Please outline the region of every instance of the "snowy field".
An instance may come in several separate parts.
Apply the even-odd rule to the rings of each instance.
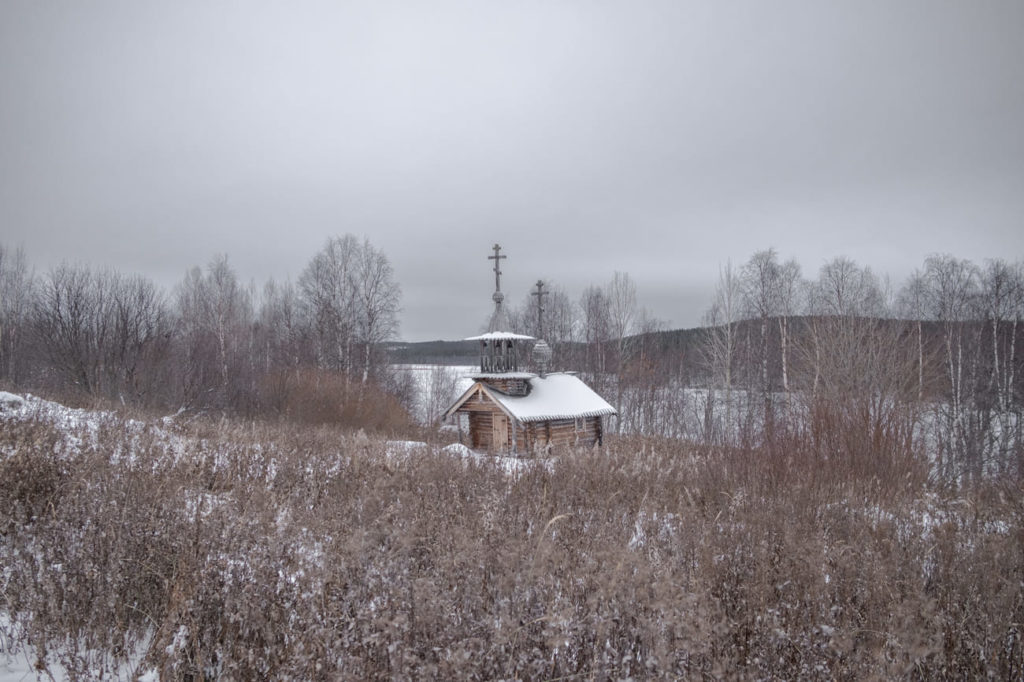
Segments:
[[[34,397],[0,394],[0,465],[5,478],[0,509],[0,680],[175,679],[201,674],[211,679],[516,678],[685,678],[721,676],[805,679],[922,677],[1017,678],[1024,665],[1019,624],[1024,616],[1019,545],[1024,510],[1013,486],[952,493],[908,472],[892,479],[837,480],[800,462],[757,463],[668,441],[567,454],[550,460],[483,457],[457,444],[438,449],[419,442],[211,420],[124,420],[114,413],[72,409]]]
[[[74,682],[79,678],[69,675],[56,656],[50,655],[40,662],[39,653],[35,648],[23,642],[19,636],[18,630],[12,625],[6,614],[0,613],[0,682],[26,682],[34,680],[45,680],[51,682]],[[94,669],[91,679],[104,679],[128,682],[155,682],[160,678],[154,668],[145,669],[138,659],[105,675]]]
[[[210,442],[184,435],[175,425],[175,417],[169,416],[151,423],[134,420],[122,420],[115,413],[71,408],[30,395],[22,396],[0,391],[0,424],[5,428],[30,419],[51,425],[60,436],[53,444],[52,457],[57,461],[72,461],[102,446],[104,431],[112,428],[124,434],[126,447],[111,454],[111,461],[132,469],[139,461],[132,443],[143,443],[151,456],[154,449],[159,452],[155,461],[148,462],[155,467],[173,466],[194,457],[211,460],[215,467],[229,467],[230,453],[218,451]],[[60,682],[82,678],[68,672],[63,663],[60,651],[50,651],[41,659],[37,649],[25,642],[25,632],[11,620],[0,602],[0,682],[10,682],[39,679]],[[421,441],[383,441],[379,457],[392,466],[401,466],[417,457],[443,455],[470,465],[494,466],[514,478],[536,466],[549,467],[546,461],[481,455],[458,443],[436,449]],[[89,672],[89,679],[154,681],[160,677],[156,668],[143,666],[143,653],[150,644],[147,640],[137,644],[138,652],[129,663],[122,663],[112,669],[106,663],[110,657],[103,652],[86,652],[83,657],[105,662]],[[195,514],[199,509],[230,504],[230,498],[184,490],[183,501],[185,514]],[[0,463],[19,454],[16,450],[0,447]],[[358,434],[354,442],[367,449],[373,442]],[[410,370],[428,376],[433,368],[418,367]]]

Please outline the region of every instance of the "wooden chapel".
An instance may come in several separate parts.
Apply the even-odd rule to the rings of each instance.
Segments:
[[[471,375],[473,383],[445,412],[444,419],[459,423],[460,440],[465,432],[468,439],[467,445],[477,451],[523,455],[562,445],[592,446],[601,444],[604,436],[604,418],[617,414],[616,410],[574,374],[566,372],[547,372],[553,352],[544,340],[507,331],[510,327],[503,306],[504,296],[500,288],[500,261],[505,258],[499,245],[494,244],[494,255],[487,258],[494,260],[495,291],[492,297],[495,307],[486,333],[465,339],[480,342],[480,369]],[[526,350],[532,341],[533,372],[521,369]],[[537,282],[538,316],[542,315],[543,282]]]

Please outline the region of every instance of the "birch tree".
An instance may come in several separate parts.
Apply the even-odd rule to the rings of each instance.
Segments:
[[[924,400],[925,350],[923,326],[928,313],[928,287],[925,275],[920,270],[915,270],[902,288],[898,297],[898,313],[914,325],[916,333],[917,379],[917,398],[919,402]]]
[[[315,255],[299,279],[299,291],[315,343],[317,364],[320,368],[343,371],[347,378],[359,371],[362,385],[368,382],[379,363],[382,344],[397,333],[401,293],[388,258],[366,239],[361,243],[352,235],[330,238],[321,251]]]
[[[936,255],[926,259],[924,273],[930,316],[939,322],[942,329],[945,371],[949,404],[945,412],[945,448],[950,455],[963,461],[975,475],[980,474],[981,456],[975,433],[967,417],[967,405],[970,389],[968,357],[968,347],[972,340],[970,326],[973,306],[977,295],[978,277],[977,269],[971,262],[946,255]]]
[[[805,354],[813,370],[811,389],[813,394],[819,389],[824,350],[838,334],[861,334],[854,327],[886,315],[885,298],[880,281],[869,268],[860,266],[848,257],[837,257],[820,267],[817,279],[808,286],[808,310],[814,316],[808,328],[808,342],[812,348]]]
[[[714,300],[704,319],[705,332],[702,348],[703,357],[709,372],[708,390],[705,404],[704,427],[705,438],[709,441],[717,439],[728,442],[730,431],[733,427],[733,373],[739,340],[738,325],[741,319],[742,283],[728,260],[725,265],[720,267]],[[724,391],[725,415],[724,422],[716,429],[714,415],[716,401],[715,396],[718,389]]]
[[[533,290],[525,295],[522,306],[509,310],[509,317],[513,325],[512,331],[526,334],[546,340],[553,352],[551,369],[577,367],[581,361],[576,348],[581,339],[580,332],[585,326],[581,321],[580,308],[570,297],[564,288],[546,278],[541,279],[544,284],[543,297],[543,331],[538,326],[537,306],[541,303]]]
[[[352,347],[355,334],[357,293],[353,284],[359,243],[352,235],[330,238],[321,251],[316,254],[303,272],[299,279],[299,286],[306,315],[313,332],[318,368],[340,370],[349,376],[353,366]]]
[[[885,298],[881,282],[868,267],[859,267],[851,258],[839,257],[828,262],[820,269],[818,279],[812,287],[810,306],[814,314],[826,316],[845,317],[881,317],[886,313]]]
[[[353,274],[356,299],[356,339],[362,348],[362,383],[366,384],[382,353],[382,344],[396,336],[398,329],[398,314],[400,307],[401,291],[394,279],[393,269],[385,255],[365,239],[357,255]]]
[[[182,390],[185,403],[205,406],[228,407],[233,405],[243,381],[249,378],[250,345],[253,316],[251,293],[241,286],[225,255],[218,255],[203,269],[196,267],[189,271],[176,291],[176,299],[182,358]]]
[[[259,363],[264,373],[268,373],[276,368],[293,369],[299,366],[305,359],[304,337],[298,293],[294,284],[290,281],[279,283],[271,279],[264,286],[259,305],[257,346],[259,350]]]
[[[783,391],[788,394],[790,389],[789,380],[790,355],[789,348],[789,326],[790,318],[796,315],[801,306],[801,301],[804,288],[802,284],[801,269],[798,263],[791,259],[780,266],[778,274],[777,293],[777,307],[780,343],[781,374]]]
[[[628,337],[632,334],[638,313],[636,287],[631,277],[626,273],[616,271],[606,288],[608,311],[609,330],[616,343],[617,358],[620,363],[626,353],[626,345]]]
[[[612,338],[611,322],[607,295],[603,288],[592,285],[586,288],[581,295],[579,307],[581,315],[582,337],[585,355],[583,368],[589,375],[591,383],[595,384],[599,392],[603,390],[606,380],[608,346]]]
[[[605,286],[609,332],[614,342],[615,392],[615,408],[621,415],[624,405],[625,377],[630,360],[628,350],[629,337],[633,332],[637,314],[637,300],[635,284],[627,273],[615,271],[612,280]],[[621,430],[623,422],[621,418],[616,421],[616,431]]]
[[[782,269],[778,261],[777,253],[772,248],[754,254],[743,267],[741,274],[743,301],[747,315],[757,320],[760,331],[757,360],[760,368],[759,379],[759,387],[763,403],[763,422],[766,434],[770,437],[773,431],[774,412],[771,388],[769,322],[772,317],[778,315],[780,310],[780,284],[782,277]]]
[[[1021,263],[1012,264],[999,259],[988,261],[980,274],[980,306],[990,337],[990,354],[985,405],[995,408],[998,424],[995,435],[997,464],[1003,473],[1007,472],[1011,462],[1014,445],[1018,444],[1011,421],[1011,414],[1019,405],[1015,391],[1017,378],[1016,372],[1018,360],[1017,337],[1024,314],[1024,267]]]

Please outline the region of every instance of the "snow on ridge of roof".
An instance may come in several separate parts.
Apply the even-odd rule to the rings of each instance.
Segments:
[[[527,396],[511,396],[498,393],[493,394],[509,413],[521,422],[600,416],[617,414],[616,410],[599,395],[576,376],[562,373],[552,373],[543,378],[536,377],[530,380],[531,391]]]
[[[536,337],[508,332],[494,331],[477,336],[465,338],[464,341],[476,341],[480,340],[484,341],[491,340],[535,340]]]

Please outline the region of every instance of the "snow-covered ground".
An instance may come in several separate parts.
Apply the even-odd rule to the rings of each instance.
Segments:
[[[0,391],[0,428],[25,420],[37,420],[53,425],[60,436],[54,443],[53,458],[71,459],[98,445],[104,428],[114,427],[127,436],[124,451],[111,454],[111,462],[130,466],[137,460],[130,444],[145,436],[148,447],[157,445],[160,459],[167,464],[178,462],[184,457],[199,457],[216,463],[229,457],[204,441],[189,440],[175,425],[173,416],[149,422],[123,419],[113,413],[71,408],[31,395],[20,396]],[[60,662],[59,652],[49,651],[43,661],[4,611],[0,602],[0,682],[35,680],[54,680],[60,682],[73,678]],[[416,441],[386,441],[382,455],[396,464],[418,454],[447,455],[467,463],[492,464],[513,477],[533,466],[549,466],[549,462],[508,457],[494,457],[476,453],[460,443],[439,447]],[[188,489],[182,491],[183,513],[193,515],[199,510],[209,511],[223,501],[210,492]],[[127,680],[154,680],[158,678],[157,670],[141,670],[141,656],[133,664],[103,675],[104,679]],[[0,449],[0,461],[17,454],[9,447]]]
[[[33,680],[46,680],[52,682],[70,682],[74,679],[51,652],[41,663],[37,650],[24,642],[5,613],[0,613],[0,682],[27,682]],[[156,669],[144,669],[138,659],[103,678],[121,682],[156,682],[159,678]]]
[[[526,458],[510,456],[491,455],[477,452],[460,443],[454,443],[437,449],[438,453],[461,459],[464,463],[485,464],[493,464],[511,475],[517,474],[534,466],[541,466],[550,467],[551,458],[532,457]],[[430,444],[417,441],[386,441],[386,454],[390,461],[399,462],[420,453],[428,453],[432,452]]]
[[[276,444],[268,439],[248,446],[247,452],[227,439],[211,443],[195,439],[171,417],[146,422],[125,420],[113,413],[73,409],[35,397],[0,393],[0,430],[23,420],[40,420],[53,425],[57,434],[52,452],[54,458],[71,458],[96,444],[102,446],[113,428],[119,435],[120,451],[100,453],[113,464],[128,467],[146,458],[133,450],[135,442],[157,447],[155,468],[194,457],[217,467],[245,456],[256,448],[271,460]],[[330,536],[300,527],[303,505],[272,508],[276,533],[292,538],[285,554],[277,551],[283,544],[274,532],[266,543],[226,542],[205,570],[220,571],[225,591],[243,591],[251,582],[251,568],[258,556],[277,578],[273,585],[301,605],[324,591],[319,576],[329,557]],[[935,545],[954,529],[963,543],[1008,542],[1018,526],[1013,517],[979,516],[966,502],[943,500],[929,492],[908,505],[888,509],[867,500],[836,499],[822,506],[818,513],[857,523],[882,534],[896,528],[894,536],[907,545]],[[459,444],[440,447],[417,441],[375,441],[364,435],[346,443],[358,445],[365,438],[367,456],[388,462],[389,474],[419,457],[448,457],[466,464],[467,471],[480,464],[507,472],[506,479],[514,489],[523,472],[540,473],[538,467],[557,472],[562,460],[495,457],[478,454]],[[11,607],[8,615],[0,598],[0,682],[73,679],[60,659],[78,640],[49,648],[40,667],[39,652],[25,643],[26,633],[18,630],[22,615],[42,613],[43,609]],[[659,552],[670,551],[698,517],[687,514],[684,506],[670,510],[646,507],[642,503],[615,517],[628,528],[623,545],[626,552],[650,557],[656,567]],[[238,518],[234,493],[199,486],[187,478],[173,488],[170,519],[177,514],[221,522]],[[174,650],[186,636],[176,623],[159,640],[143,631],[130,651],[139,651],[120,669],[104,672],[104,679],[156,680],[159,671],[142,667],[142,652]],[[712,522],[718,534],[740,536],[752,504],[741,490]],[[347,444],[321,458],[314,448],[301,463],[329,477],[338,457],[346,457]],[[364,618],[372,620],[380,607],[378,599],[390,579],[382,575],[367,582]],[[829,561],[819,565],[825,585],[836,578]],[[935,564],[926,561],[918,565],[924,579],[931,579]],[[84,651],[87,660],[112,660],[110,653]],[[0,587],[6,582],[12,568],[0,566]],[[13,454],[9,446],[0,446],[0,462]],[[0,549],[13,540],[0,535]],[[708,562],[724,560],[716,553]],[[274,477],[267,474],[268,490]],[[822,632],[834,626],[825,622]],[[699,393],[683,397],[698,399]],[[737,544],[738,551],[750,546]]]
[[[71,408],[30,395],[21,396],[0,391],[0,428],[5,424],[27,419],[37,419],[55,426],[64,438],[56,444],[54,455],[58,459],[70,456],[93,444],[102,424],[117,418],[110,413]],[[25,643],[23,636],[11,622],[7,613],[0,611],[0,682],[20,682],[30,680],[48,680],[63,682],[72,678],[58,660],[55,652],[51,652],[41,661],[35,648]],[[137,663],[115,672],[109,679],[122,680],[157,680],[156,670],[142,671]],[[123,422],[126,428],[137,431],[146,428],[142,422],[128,421]],[[0,450],[0,460],[13,455],[12,451]]]

